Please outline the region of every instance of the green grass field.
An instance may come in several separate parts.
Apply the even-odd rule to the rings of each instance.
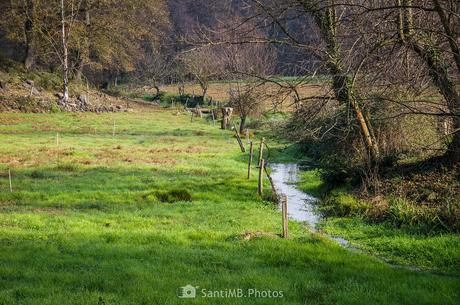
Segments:
[[[105,114],[0,114],[0,304],[57,304],[106,304],[417,304],[458,304],[460,300],[460,278],[392,268],[370,256],[346,250],[321,236],[311,234],[302,224],[290,223],[291,236],[287,241],[271,235],[280,233],[280,214],[271,203],[256,196],[257,183],[255,175],[250,181],[246,180],[246,156],[242,155],[231,132],[222,131],[203,120],[191,123],[189,115],[176,115],[168,111],[144,111],[131,113]],[[282,291],[283,298],[267,298],[251,296],[244,298],[206,298],[201,295],[203,288],[208,291],[231,289],[255,289],[259,291]],[[178,297],[180,287],[188,284],[199,286],[196,299],[182,299]],[[267,232],[266,237],[244,238],[246,232]],[[9,192],[8,167],[12,170],[13,193]],[[58,131],[60,140],[56,143]]]

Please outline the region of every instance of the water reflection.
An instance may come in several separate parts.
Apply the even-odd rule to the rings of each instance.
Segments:
[[[308,223],[314,231],[320,218],[320,214],[315,213],[314,203],[317,199],[297,189],[296,184],[298,180],[299,165],[295,164],[278,164],[269,164],[272,171],[271,175],[276,189],[279,195],[288,197],[288,214],[291,219]]]

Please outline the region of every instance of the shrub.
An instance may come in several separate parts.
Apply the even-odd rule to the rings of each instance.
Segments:
[[[56,113],[61,112],[61,110],[59,106],[56,101],[51,101],[50,104],[50,112],[52,113]]]
[[[182,189],[173,189],[175,190],[156,192],[155,195],[158,200],[162,202],[173,203],[182,201],[184,202],[188,202],[192,201],[192,197],[190,193],[186,190]]]
[[[400,199],[391,200],[387,211],[388,219],[395,227],[416,227],[425,232],[446,228],[440,219],[438,214],[439,210],[435,207],[425,205],[421,205],[399,198]]]
[[[79,170],[79,169],[78,165],[70,163],[62,163],[64,164],[59,164],[57,167],[58,170],[68,172],[75,172]]]
[[[148,94],[144,94],[143,99],[144,100],[149,102],[158,101],[162,106],[167,107],[172,105],[173,99],[176,104],[181,104],[189,108],[193,108],[198,105],[202,105],[204,104],[203,100],[203,96],[194,96],[190,94],[183,94],[181,95],[169,93],[161,92],[155,95]]]
[[[43,172],[38,170],[35,170],[30,173],[30,177],[34,179],[42,179],[46,177],[46,176]]]
[[[333,192],[322,200],[319,204],[319,211],[326,216],[336,216],[340,217],[349,216],[359,216],[365,214],[366,210],[370,208],[370,205],[364,201],[358,199],[352,195],[344,192]]]
[[[36,82],[38,86],[42,87],[47,90],[57,90],[61,88],[62,81],[59,75],[53,73],[41,72],[35,77],[34,76]]]

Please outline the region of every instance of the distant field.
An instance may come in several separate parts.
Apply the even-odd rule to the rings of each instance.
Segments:
[[[460,282],[459,278],[392,268],[373,257],[347,250],[320,235],[310,233],[303,224],[290,222],[290,239],[280,239],[280,214],[272,203],[263,200],[256,194],[257,179],[246,179],[247,156],[241,153],[231,132],[221,130],[203,119],[190,122],[190,115],[164,110],[145,108],[131,113],[116,113],[0,114],[0,242],[0,304],[54,305],[203,304],[292,304],[458,304]],[[203,298],[202,289],[209,291],[236,289],[260,292],[243,298]],[[180,288],[188,284],[199,287],[196,300],[179,299]],[[278,291],[278,297],[261,297],[261,291]],[[8,169],[11,169],[13,193],[9,189]],[[254,232],[264,232],[260,238]]]
[[[212,82],[209,86],[207,94],[215,100],[220,101],[228,101],[229,97],[229,91],[234,88],[242,84],[239,82]],[[316,95],[327,92],[323,85],[319,83],[310,83],[299,86],[299,92],[302,97],[306,97]],[[280,88],[278,85],[270,83],[263,86],[263,91],[268,94],[272,94],[274,95],[280,93],[281,96],[291,96],[294,94],[288,94],[288,89],[284,88]],[[201,95],[202,91],[199,85],[195,84],[187,83],[185,86],[185,92],[189,94]],[[161,87],[161,90],[168,93],[179,94],[178,85],[169,85]],[[293,100],[292,98],[288,98],[288,102]]]

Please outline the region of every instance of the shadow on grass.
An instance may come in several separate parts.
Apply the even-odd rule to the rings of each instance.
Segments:
[[[248,289],[283,291],[283,299],[250,297],[239,299],[239,304],[343,304],[375,304],[455,304],[459,296],[457,280],[419,274],[403,270],[392,269],[376,261],[321,242],[286,240],[263,238],[247,241],[228,242],[226,236],[209,236],[207,232],[192,229],[180,232],[157,232],[134,228],[127,230],[116,230],[102,225],[100,228],[74,230],[70,232],[50,230],[43,235],[32,232],[17,234],[10,232],[2,234],[2,243],[0,291],[0,303],[9,304],[182,304],[177,294],[180,287],[190,284],[207,290]],[[205,299],[200,294],[193,304],[215,304],[216,299]],[[219,304],[234,304],[235,299],[221,298]]]
[[[218,171],[212,173],[212,179],[209,178],[209,172],[202,170],[197,173],[197,169],[178,169],[173,171],[165,169],[153,168],[111,168],[103,167],[87,168],[66,166],[29,170],[20,170],[15,173],[15,187],[13,193],[5,192],[0,193],[1,210],[29,207],[43,206],[75,209],[97,209],[101,210],[114,209],[114,205],[122,206],[150,204],[156,202],[149,199],[149,195],[156,192],[165,192],[181,190],[191,194],[190,201],[212,201],[216,203],[227,201],[236,201],[259,200],[256,194],[256,182],[245,179],[245,175],[235,176],[232,172]],[[7,181],[8,177],[0,177],[3,186]]]

